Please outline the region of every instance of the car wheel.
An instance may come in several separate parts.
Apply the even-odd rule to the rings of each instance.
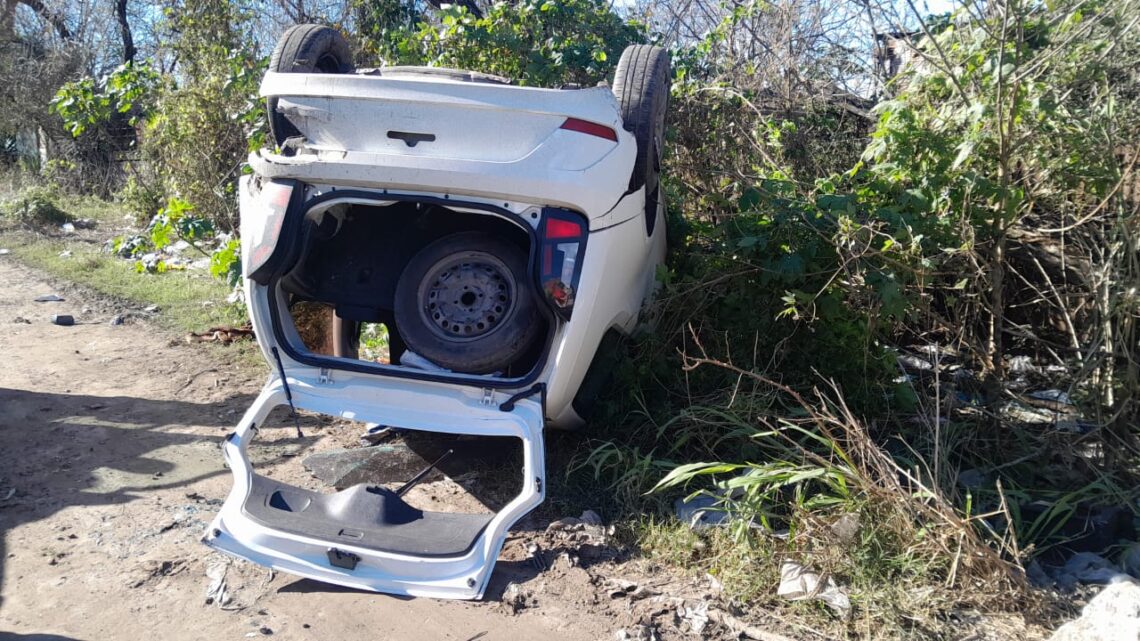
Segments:
[[[646,190],[646,204],[645,219],[648,233],[652,234],[656,222],[660,190],[659,178],[662,164],[665,132],[665,117],[669,95],[671,74],[668,54],[663,48],[649,45],[631,45],[624,50],[616,68],[613,91],[619,103],[624,128],[635,135],[638,150],[628,189],[632,192],[644,186]]]
[[[303,24],[290,27],[280,38],[270,58],[269,71],[284,73],[351,73],[354,69],[350,48],[344,36],[338,30],[323,25]],[[278,98],[269,98],[266,103],[271,137],[278,146],[282,146],[289,138],[302,135],[285,116],[277,111]]]
[[[394,308],[395,323],[408,348],[440,366],[457,372],[482,374],[505,370],[529,349],[540,336],[541,326],[536,298],[527,280],[527,255],[521,248],[505,240],[483,232],[461,232],[445,236],[424,247],[411,259],[398,280]]]

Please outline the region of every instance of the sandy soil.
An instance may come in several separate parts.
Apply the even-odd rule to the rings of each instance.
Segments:
[[[633,607],[634,589],[626,583],[615,593],[610,575],[626,575],[617,552],[594,540],[589,532],[547,532],[546,524],[532,519],[512,534],[483,603],[398,598],[340,589],[238,562],[228,564],[225,580],[233,600],[224,608],[206,603],[207,567],[224,561],[197,541],[231,486],[229,473],[222,466],[219,444],[262,382],[264,373],[230,368],[218,353],[183,344],[142,321],[111,326],[108,319],[129,310],[56,283],[0,255],[0,639],[113,639],[212,640],[267,636],[289,639],[456,639],[614,639],[616,631],[651,619]],[[305,438],[298,438],[284,419],[266,431],[255,459],[275,476],[315,483],[299,462],[310,451],[354,445],[361,427],[306,417]],[[417,489],[420,500],[472,505],[468,481],[438,478]],[[73,314],[78,324],[65,328],[48,322],[55,313]],[[38,295],[63,295],[65,302],[33,302]],[[541,563],[532,562],[536,544]]]

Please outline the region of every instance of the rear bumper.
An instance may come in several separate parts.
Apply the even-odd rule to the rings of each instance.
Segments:
[[[319,389],[290,375],[290,385],[296,406],[315,412],[359,420],[446,433],[516,437],[522,441],[524,477],[520,494],[493,516],[466,552],[452,556],[401,554],[355,546],[341,538],[303,534],[270,527],[251,517],[243,508],[256,480],[246,451],[271,408],[288,403],[279,379],[271,379],[224,444],[224,454],[234,476],[234,487],[202,541],[218,551],[294,575],[348,587],[400,595],[464,599],[481,598],[510,526],[543,501],[545,480],[541,405],[529,399],[516,403],[512,411],[501,411],[498,404],[484,404],[461,393],[424,383],[411,382],[381,388],[351,379]],[[333,562],[333,558],[352,558],[351,568]]]

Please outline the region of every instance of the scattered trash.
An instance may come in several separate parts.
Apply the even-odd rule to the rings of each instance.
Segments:
[[[51,315],[51,322],[56,325],[63,326],[71,326],[75,324],[74,318],[70,315],[61,314]]]
[[[1130,580],[1119,580],[1108,585],[1084,607],[1079,618],[1064,625],[1051,636],[1049,641],[1134,641],[1140,637],[1140,585]]]
[[[723,507],[723,498],[709,494],[701,494],[693,497],[677,499],[674,503],[674,511],[678,520],[687,523],[692,530],[728,524],[729,516],[728,512]]]
[[[228,326],[218,326],[206,330],[202,332],[192,332],[187,335],[186,342],[190,343],[211,342],[220,343],[224,345],[228,345],[234,342],[245,339],[252,339],[254,334],[251,326],[236,328]],[[157,311],[157,306],[151,306],[145,310],[149,312]]]
[[[41,295],[34,299],[35,302],[61,302],[65,301],[65,299],[55,294],[49,294],[45,295]]]
[[[611,579],[606,582],[610,587],[608,593],[611,598],[618,598],[627,596],[635,592],[639,587],[637,582],[621,579]]]
[[[6,255],[10,253],[10,250],[6,248],[0,248],[0,255]]]
[[[149,313],[153,313],[158,312],[160,308],[159,307],[158,305],[153,305],[153,304],[146,307],[145,307],[143,311]]]
[[[709,602],[703,601],[694,606],[687,606],[683,605],[677,609],[678,616],[682,621],[688,625],[689,632],[695,635],[701,635],[709,622]]]
[[[832,534],[837,538],[839,542],[845,545],[849,545],[853,543],[857,540],[859,530],[861,525],[859,515],[855,513],[845,513],[838,518],[830,527]]]
[[[399,430],[393,427],[376,424],[367,424],[365,433],[360,437],[359,442],[362,447],[371,447],[379,444],[397,434]]]
[[[926,359],[907,354],[899,354],[897,360],[899,364],[904,370],[915,371],[930,371],[934,369],[934,365]]]
[[[659,641],[660,638],[655,628],[647,625],[637,625],[629,628],[621,629],[615,632],[615,638],[619,641]]]
[[[790,638],[780,634],[763,630],[753,625],[749,624],[726,612],[711,608],[708,612],[710,620],[727,628],[735,638],[745,638],[757,641],[796,641]]]
[[[109,324],[112,326],[119,326],[124,324],[124,317],[121,315],[116,315],[110,319]]]
[[[226,582],[226,576],[230,563],[229,559],[219,557],[214,559],[207,567],[206,574],[210,581],[206,591],[205,604],[217,604],[220,608],[229,605],[232,599],[228,592]]]
[[[709,585],[710,590],[715,594],[719,594],[723,592],[723,584],[721,581],[711,574],[706,573],[705,578]]]
[[[72,251],[70,250],[66,250],[57,255],[61,258],[68,258],[72,256]]]
[[[1030,397],[1039,400],[1051,401],[1066,405],[1072,405],[1069,395],[1063,391],[1055,389],[1050,389],[1031,392],[1026,395]]]
[[[545,572],[548,568],[543,552],[540,546],[534,542],[530,542],[527,547],[530,561],[533,567],[540,572]]]
[[[821,600],[839,614],[844,616],[850,611],[851,605],[848,595],[834,581],[831,577],[827,577],[826,582],[822,582],[820,575],[793,561],[785,561],[781,567],[781,580],[777,591],[778,595],[792,601],[815,599]]]
[[[510,614],[516,614],[527,607],[527,602],[530,596],[528,592],[517,583],[511,581],[504,590],[501,602],[504,607],[510,610]]]
[[[60,228],[64,233],[74,233],[76,230],[76,226],[72,223],[68,222],[61,225]]]
[[[430,372],[445,373],[450,373],[450,370],[441,367],[409,349],[406,349],[399,358],[401,365],[412,368]]]
[[[1071,557],[1061,566],[1040,566],[1027,568],[1028,578],[1035,583],[1044,586],[1055,585],[1064,591],[1071,591],[1079,584],[1108,584],[1114,581],[1129,578],[1117,566],[1098,554],[1087,552],[1078,552]]]

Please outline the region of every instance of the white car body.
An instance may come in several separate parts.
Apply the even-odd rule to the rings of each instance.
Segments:
[[[241,227],[247,302],[260,349],[275,372],[223,448],[235,480],[234,488],[203,540],[215,549],[293,574],[350,587],[417,596],[480,598],[509,528],[544,499],[544,426],[574,427],[582,422],[572,404],[605,333],[612,330],[628,334],[635,326],[665,252],[663,205],[647,227],[645,189],[628,190],[638,145],[623,127],[618,104],[609,88],[554,90],[465,81],[422,73],[382,71],[377,75],[266,73],[261,89],[304,135],[305,141],[288,155],[264,148],[250,157],[253,174],[240,181]],[[527,375],[512,377],[418,370],[397,364],[367,363],[308,352],[291,324],[287,298],[277,281],[257,282],[251,277],[253,256],[272,250],[282,223],[275,219],[266,186],[271,180],[292,185],[294,216],[318,216],[336,204],[365,203],[372,207],[425,198],[456,212],[497,216],[534,235],[549,207],[579,212],[589,223],[573,312],[568,320],[552,314],[543,356]],[[270,409],[286,403],[289,392],[297,409],[402,428],[456,434],[511,436],[521,440],[524,456],[522,492],[483,526],[469,546],[439,554],[383,543],[365,545],[356,540],[280,526],[257,516],[257,500],[269,505],[292,490],[260,498],[265,479],[255,474],[246,451]],[[564,128],[569,122],[603,126],[615,139]],[[298,494],[298,514],[323,500]],[[361,537],[399,532],[394,526]]]

